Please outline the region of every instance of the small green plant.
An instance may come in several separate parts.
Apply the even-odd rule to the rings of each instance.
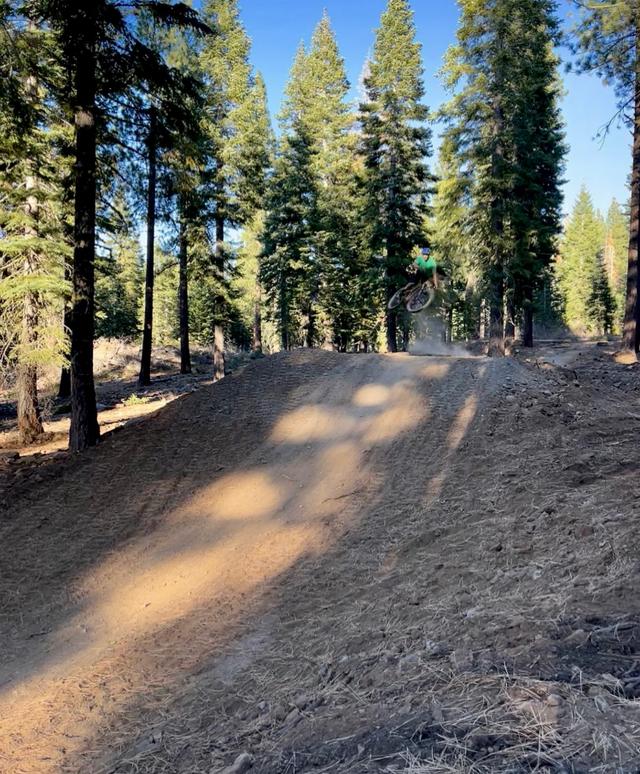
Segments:
[[[147,396],[138,396],[136,393],[132,394],[122,401],[123,405],[127,406],[131,406],[142,405],[148,403],[151,399]]]

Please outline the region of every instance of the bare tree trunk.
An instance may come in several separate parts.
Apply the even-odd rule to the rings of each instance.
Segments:
[[[190,374],[192,371],[190,353],[189,330],[189,309],[188,286],[188,242],[185,203],[182,199],[179,204],[180,212],[179,262],[179,292],[178,290],[181,369],[181,374]]]
[[[489,326],[489,341],[488,354],[493,357],[498,356],[504,356],[505,352],[504,329],[504,286],[502,265],[492,267],[490,274]]]
[[[60,399],[68,399],[71,395],[71,372],[69,367],[65,365],[61,369],[58,393],[57,397]],[[65,304],[63,316],[63,336],[66,337],[71,327],[71,309],[69,305]],[[72,276],[72,265],[65,259],[65,273],[70,279]]]
[[[26,444],[32,443],[44,433],[38,402],[37,377],[37,369],[36,365],[27,361],[19,364],[17,371],[17,401],[18,429],[21,442]],[[24,298],[23,307],[21,346],[22,351],[27,354],[33,350],[37,344],[38,308],[38,302],[37,295],[31,291],[27,291]],[[28,196],[26,208],[27,212],[31,218],[35,218],[38,206],[35,196]],[[34,257],[30,254],[24,261],[24,273],[27,277],[35,272]],[[35,228],[28,226],[26,230],[26,236],[35,235]],[[32,188],[35,182],[31,177],[27,182],[27,188]]]
[[[96,192],[96,59],[97,27],[94,8],[89,4],[83,14],[83,29],[76,42],[75,83],[76,108],[74,117],[76,130],[75,145],[75,198],[73,277],[71,325],[71,418],[69,446],[72,451],[80,451],[97,444],[100,436],[98,423],[93,369],[94,301],[95,283],[94,279]]]
[[[408,313],[404,313],[402,320],[402,352],[408,352],[409,349],[410,339],[411,322]]]
[[[153,318],[153,302],[155,267],[155,228],[156,206],[157,148],[157,118],[155,109],[152,105],[149,111],[149,122],[147,142],[148,160],[147,220],[146,268],[145,289],[145,300],[143,334],[140,371],[138,381],[139,386],[148,386],[151,382],[151,365]]]
[[[387,351],[393,353],[397,352],[397,309],[389,310],[387,306],[385,313],[386,327],[386,333]],[[387,288],[387,305],[394,294],[394,292],[390,285]]]
[[[252,349],[255,354],[262,354],[263,350],[262,341],[262,319],[261,308],[262,290],[259,282],[257,279],[256,283],[254,305],[253,336]]]
[[[214,347],[213,356],[214,380],[217,381],[224,378],[225,374],[225,349],[223,317],[224,311],[224,301],[220,294],[215,300],[214,309]],[[216,220],[216,238],[215,259],[220,282],[224,282],[224,219],[219,216]]]
[[[523,289],[524,298],[523,309],[523,333],[522,338],[523,342],[523,346],[529,348],[533,347],[534,342],[533,319],[533,292],[531,287],[525,286]]]
[[[516,331],[515,320],[516,312],[513,297],[513,292],[511,288],[511,291],[506,293],[506,309],[505,332],[505,338],[511,342],[515,339]]]
[[[640,274],[638,270],[638,256],[640,225],[640,20],[636,32],[636,64],[635,87],[634,127],[632,173],[631,182],[631,203],[626,300],[622,342],[623,349],[638,353],[640,342],[640,303],[638,302],[640,285]]]
[[[309,299],[307,314],[307,323],[305,333],[305,346],[308,348],[313,348],[316,337],[316,318],[315,311],[313,307],[313,300]]]
[[[69,398],[71,394],[71,373],[68,366],[62,366],[60,374],[59,387],[57,397],[64,400]]]
[[[486,298],[481,298],[478,311],[478,339],[483,340],[487,337],[486,324]]]
[[[289,323],[289,316],[287,292],[286,283],[284,278],[281,274],[279,285],[279,298],[280,328],[281,348],[286,351],[290,348]]]

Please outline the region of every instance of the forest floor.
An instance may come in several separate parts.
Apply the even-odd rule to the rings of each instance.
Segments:
[[[181,376],[179,351],[171,347],[154,347],[152,366],[152,385],[140,388],[137,382],[139,367],[139,345],[127,341],[112,339],[100,339],[96,344],[94,355],[96,376],[96,387],[101,433],[108,433],[158,410],[177,398],[194,391],[203,385],[211,383],[212,364],[210,355],[205,349],[192,350],[192,374]],[[70,400],[56,398],[58,371],[44,375],[39,385],[45,434],[36,445],[23,446],[17,434],[16,404],[13,386],[9,384],[0,390],[0,459],[19,454],[25,462],[34,457],[61,451],[67,449],[70,418]],[[245,358],[241,355],[232,355],[229,364],[230,371],[242,365]]]
[[[0,772],[235,774],[515,772],[639,772],[640,768],[640,480],[636,471],[640,425],[640,365],[618,365],[608,345],[551,345],[501,361],[480,357],[349,355],[303,350],[255,361],[225,380],[175,400],[161,410],[106,437],[99,447],[81,455],[46,455],[17,478],[4,469],[6,506],[0,515],[0,654]]]

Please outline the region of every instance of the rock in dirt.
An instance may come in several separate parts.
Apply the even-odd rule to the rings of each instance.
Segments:
[[[473,651],[462,649],[458,649],[453,652],[450,657],[450,661],[454,667],[461,671],[470,670],[473,666],[474,660]]]
[[[233,764],[222,769],[218,768],[211,769],[210,774],[244,774],[252,768],[254,763],[253,757],[249,753],[244,752],[237,757]]]
[[[400,659],[398,666],[398,671],[402,672],[410,670],[420,665],[420,657],[416,654],[408,654]]]
[[[449,654],[451,650],[445,643],[427,639],[425,642],[425,654],[427,658],[436,658],[445,656]]]
[[[578,647],[584,646],[589,640],[589,634],[582,629],[578,629],[569,634],[565,639],[566,644]]]

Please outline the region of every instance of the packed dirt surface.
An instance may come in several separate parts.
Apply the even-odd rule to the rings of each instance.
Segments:
[[[204,387],[108,437],[98,448],[80,456],[59,455],[9,483],[0,521],[2,564],[0,575],[0,772],[235,774],[505,772],[640,772],[640,486],[636,463],[640,425],[640,367],[616,364],[608,347],[572,345],[562,350],[550,346],[513,358],[350,355],[303,350],[257,361],[219,384]]]

